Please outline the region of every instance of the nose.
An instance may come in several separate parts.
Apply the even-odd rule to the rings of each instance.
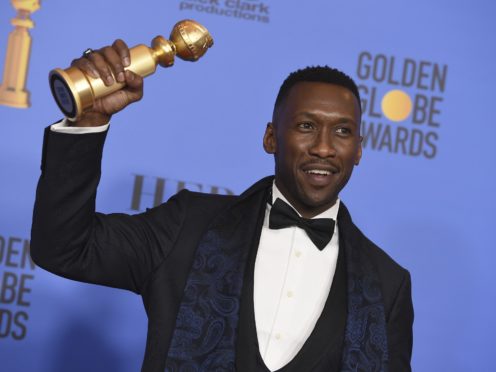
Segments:
[[[336,154],[336,150],[333,141],[333,136],[325,130],[320,130],[316,135],[309,150],[310,154],[318,157],[323,158],[334,157]]]

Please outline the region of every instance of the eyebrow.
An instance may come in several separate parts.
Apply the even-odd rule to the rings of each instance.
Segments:
[[[302,111],[295,114],[293,117],[304,116],[308,117],[313,120],[317,121],[321,118],[319,116],[311,112],[306,111]],[[342,116],[337,118],[337,122],[342,123],[347,123],[356,124],[355,120],[352,119],[348,117]]]

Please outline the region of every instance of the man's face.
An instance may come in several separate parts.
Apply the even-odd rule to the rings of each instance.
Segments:
[[[360,109],[358,101],[351,91],[338,85],[316,82],[301,82],[294,85],[276,110],[272,122],[267,125],[263,143],[265,151],[275,156],[275,181],[278,188],[291,204],[305,217],[309,218],[317,215],[329,208],[336,202],[338,194],[350,178],[354,165],[358,165],[362,153],[359,129],[360,121]]]

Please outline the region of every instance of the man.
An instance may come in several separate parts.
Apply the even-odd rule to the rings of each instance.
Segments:
[[[126,88],[96,102],[94,109],[69,127],[65,121],[46,129],[42,165],[33,218],[31,254],[37,264],[59,275],[78,280],[131,290],[142,295],[149,322],[143,371],[410,371],[413,314],[409,274],[363,235],[352,222],[349,213],[338,197],[362,155],[360,131],[360,97],[355,83],[342,72],[326,67],[307,68],[291,74],[282,85],[275,104],[272,122],[267,125],[263,141],[264,150],[275,157],[275,176],[262,179],[239,196],[211,195],[182,191],[160,206],[135,216],[95,213],[95,199],[103,147],[111,115],[143,97],[143,80],[124,68],[129,65],[129,50],[119,39],[111,46],[74,61],[75,66],[110,85],[117,81],[126,83]]]

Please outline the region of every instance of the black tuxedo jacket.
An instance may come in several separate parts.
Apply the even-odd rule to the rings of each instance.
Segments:
[[[74,135],[52,132],[48,127],[45,133],[40,179],[38,185],[32,225],[31,255],[36,264],[58,275],[76,280],[130,290],[142,296],[148,319],[147,343],[143,366],[143,371],[163,371],[187,277],[199,242],[215,221],[223,221],[222,230],[241,249],[249,247],[258,232],[255,227],[261,206],[265,201],[265,192],[272,182],[272,178],[263,179],[239,196],[211,195],[182,191],[163,204],[144,213],[136,215],[95,213],[96,190],[100,177],[100,165],[106,132]],[[348,244],[379,277],[386,320],[390,371],[410,371],[413,314],[409,274],[363,235],[353,223],[344,205],[337,216],[340,233]]]

